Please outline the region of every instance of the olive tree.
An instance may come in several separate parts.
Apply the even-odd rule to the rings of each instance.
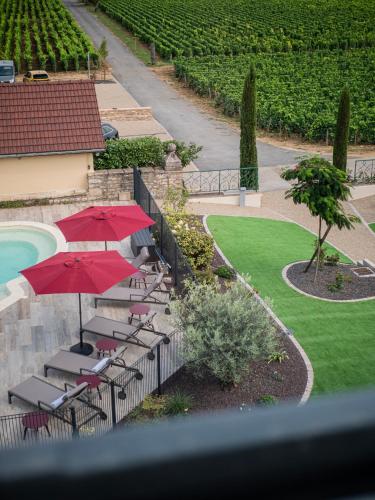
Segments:
[[[266,310],[246,287],[238,282],[231,286],[225,293],[221,293],[215,284],[208,284],[187,282],[187,292],[183,297],[171,302],[172,316],[175,326],[184,332],[182,348],[182,355],[186,363],[192,367],[197,375],[202,375],[208,371],[215,376],[224,384],[237,384],[250,370],[250,361],[267,358],[277,348],[277,341],[275,328]]]
[[[348,200],[351,195],[347,174],[342,170],[332,166],[330,162],[320,157],[304,158],[296,167],[284,170],[281,175],[284,180],[295,182],[292,186],[286,193],[285,197],[292,199],[295,204],[305,204],[313,217],[318,217],[318,231],[317,244],[314,253],[304,271],[307,272],[315,258],[319,261],[322,246],[333,226],[341,230],[345,228],[350,230],[359,219],[355,216],[350,214],[346,214],[343,206],[341,202]],[[323,220],[327,226],[323,233]]]

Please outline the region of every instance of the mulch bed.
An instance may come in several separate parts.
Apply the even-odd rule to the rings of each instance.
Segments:
[[[178,391],[192,396],[193,405],[189,413],[199,413],[223,409],[235,408],[242,409],[259,404],[262,396],[271,395],[279,400],[294,399],[300,399],[305,390],[307,379],[306,368],[300,354],[294,345],[286,335],[280,334],[280,350],[286,350],[288,358],[281,362],[273,362],[261,361],[250,363],[250,373],[240,385],[230,388],[224,388],[216,378],[208,374],[203,378],[196,378],[191,369],[184,367],[167,380],[163,387],[163,393],[172,394]]]
[[[317,297],[335,300],[341,300],[360,299],[375,296],[375,277],[360,277],[355,275],[352,271],[353,268],[358,268],[359,266],[351,264],[339,264],[335,266],[330,266],[324,265],[322,269],[318,271],[316,282],[314,283],[315,272],[316,268],[314,263],[308,272],[304,273],[303,271],[307,263],[298,262],[291,266],[287,271],[286,275],[289,281],[297,288],[304,292]],[[344,280],[342,289],[330,291],[329,286],[335,283],[337,273],[342,273]]]
[[[208,374],[203,378],[197,378],[190,368],[184,367],[167,380],[163,387],[164,393],[169,394],[179,391],[192,396],[194,404],[189,414],[228,408],[241,408],[258,404],[261,397],[270,394],[279,400],[292,399],[299,399],[304,392],[307,381],[307,373],[305,364],[299,352],[291,341],[283,332],[279,331],[280,346],[279,351],[286,351],[288,358],[280,363],[276,362],[259,361],[251,363],[249,374],[241,384],[232,388],[223,388],[222,384],[214,377]],[[215,247],[212,267],[213,269],[226,264]],[[230,282],[219,277],[219,283],[223,293]]]

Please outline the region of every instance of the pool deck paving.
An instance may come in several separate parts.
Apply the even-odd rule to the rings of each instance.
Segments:
[[[6,391],[32,375],[43,376],[43,364],[60,349],[67,349],[79,340],[78,294],[65,294],[36,296],[27,281],[24,285],[28,297],[10,306],[0,314],[0,416],[33,410],[31,406],[15,399],[13,404],[9,406]],[[53,222],[86,208],[84,204],[69,204],[0,210],[0,221],[9,220],[20,221],[25,220],[42,222],[53,226]],[[82,294],[83,324],[96,314],[127,322],[128,308],[121,306],[113,306],[106,301],[95,310],[92,295]],[[172,329],[164,312],[164,307],[159,305],[150,307],[158,313],[155,323],[156,328],[169,333]],[[69,243],[69,250],[75,251],[96,250],[104,250],[104,242]],[[145,349],[128,344],[124,359],[130,365],[146,353]],[[129,237],[120,243],[111,241],[108,245],[109,249],[118,249],[123,256],[132,256]],[[47,379],[63,388],[63,381],[73,383],[77,377],[52,373]],[[145,341],[152,343],[159,338],[147,333],[142,333],[140,337]],[[94,344],[101,337],[85,335],[84,339]],[[113,368],[111,375],[115,375],[121,369]],[[100,204],[118,204],[113,202],[102,202]]]

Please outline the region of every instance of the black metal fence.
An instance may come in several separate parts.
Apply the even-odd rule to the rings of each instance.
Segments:
[[[47,444],[54,440],[69,440],[73,438],[87,438],[105,434],[114,428],[137,406],[144,400],[145,396],[154,392],[161,394],[163,383],[184,364],[178,350],[182,339],[182,332],[174,331],[169,336],[170,342],[167,344],[162,340],[153,346],[154,359],[150,360],[147,352],[132,365],[143,377],[136,377],[134,372],[123,370],[114,378],[101,385],[100,395],[95,391],[91,394],[89,406],[78,401],[71,407],[62,412],[48,412],[48,430],[42,426],[37,432],[31,428],[25,433],[24,418],[28,416],[31,412],[4,416],[0,417],[0,448],[11,448],[36,444]]]
[[[144,182],[142,178],[140,170],[134,169],[134,199],[155,222],[151,229],[154,237],[159,247],[160,252],[162,256],[170,266],[173,275],[174,285],[178,290],[182,290],[185,279],[190,278],[194,279],[194,274],[188,261],[182,252],[165,218],[161,212],[153,197]]]
[[[258,191],[258,177],[256,168],[249,167],[240,170],[238,169],[232,169],[196,171],[183,171],[183,182],[185,187],[190,194],[219,194],[232,191],[237,193],[241,187],[247,187],[249,178],[254,191]]]
[[[375,183],[375,159],[361,159],[355,161],[354,171],[352,177],[353,182],[360,184],[371,184]]]

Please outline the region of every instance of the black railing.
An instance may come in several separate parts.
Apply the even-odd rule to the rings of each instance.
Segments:
[[[109,379],[100,386],[100,395],[94,390],[90,399],[91,407],[77,402],[72,408],[68,408],[63,412],[48,412],[48,431],[43,427],[37,431],[30,429],[25,433],[25,426],[22,420],[31,412],[4,416],[0,417],[0,448],[10,448],[40,444],[47,444],[54,440],[69,440],[73,438],[85,438],[103,435],[115,427],[137,406],[143,401],[146,395],[155,392],[161,395],[163,383],[183,365],[179,347],[182,339],[182,334],[178,331],[174,331],[168,337],[170,341],[167,345],[163,340],[153,346],[154,360],[149,360],[148,351],[131,366],[138,372],[121,371],[114,379]],[[135,376],[136,372],[142,374],[142,378]]]
[[[244,178],[257,179],[257,169],[249,167],[241,170],[237,169],[209,170],[183,171],[183,182],[185,187],[190,194],[203,194],[218,193],[216,194],[226,193],[232,191],[236,194],[241,187],[245,187],[249,183],[244,181]],[[257,191],[258,185],[256,181],[254,191]]]
[[[184,282],[188,277],[194,279],[194,275],[188,260],[182,252],[165,218],[159,208],[152,195],[143,181],[140,170],[134,169],[134,199],[155,222],[151,229],[154,237],[158,245],[161,254],[171,268],[175,287],[181,292]]]
[[[375,183],[375,159],[361,159],[355,161],[354,171],[352,178],[353,182],[360,184],[371,184]]]

